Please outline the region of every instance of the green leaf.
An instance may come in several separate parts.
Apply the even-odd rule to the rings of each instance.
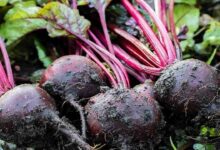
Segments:
[[[203,37],[203,42],[201,43],[199,43],[195,45],[195,49],[198,53],[203,54],[207,54],[212,53],[206,49],[210,47],[208,46],[220,46],[220,22],[214,21],[213,20],[210,24],[209,28],[206,31]]]
[[[220,22],[214,21],[212,21],[208,30],[207,29],[204,35],[203,40],[203,41],[209,44],[209,45],[213,45],[217,46],[220,45]]]
[[[175,3],[183,3],[191,5],[195,5],[196,4],[196,0],[175,0]]]
[[[187,38],[187,39],[180,42],[180,45],[183,52],[189,49],[192,49],[195,43],[195,40],[194,42],[193,38]]]
[[[0,25],[0,36],[7,40],[6,44],[9,45],[15,42],[28,33],[38,29],[42,29],[45,28],[47,22],[45,20],[41,19],[18,19],[16,20],[8,21],[3,24]]]
[[[35,39],[34,42],[38,53],[38,57],[41,62],[43,63],[44,67],[48,67],[52,62],[51,58],[46,55],[46,49],[39,40]]]
[[[10,4],[14,4],[22,2],[22,0],[8,0],[9,5]]]
[[[15,4],[19,2],[22,2],[24,0],[0,0],[0,8],[2,6],[6,6],[8,4]]]
[[[8,1],[9,0],[0,0],[0,7],[5,6],[7,5]]]
[[[193,48],[195,41],[193,40],[194,32],[198,29],[199,25],[199,19],[200,13],[199,9],[198,9],[193,6],[185,4],[177,4],[179,5],[175,5],[174,12],[174,17],[176,25],[176,28],[177,32],[181,30],[180,29],[184,26],[187,26],[188,30],[187,35],[186,33],[187,39],[183,41],[181,41],[180,46],[181,44],[181,49],[184,51],[188,49],[189,48]]]
[[[214,144],[204,144],[196,143],[193,145],[193,149],[196,150],[216,150],[216,149]]]
[[[204,126],[202,126],[200,130],[200,135],[205,136],[208,134],[208,127]]]
[[[46,5],[41,9],[40,10],[36,16],[37,17],[41,18],[46,20],[47,22],[46,28],[48,32],[50,37],[54,37],[67,35],[71,35],[72,34],[68,32],[73,32],[80,35],[85,37],[88,29],[89,29],[90,25],[90,22],[82,16],[81,17],[77,9],[73,9],[65,5],[58,2],[51,2]]]
[[[39,11],[40,7],[37,7],[35,1],[29,1],[25,2],[22,2],[15,4],[15,6],[7,12],[7,13],[4,18],[7,21],[18,19],[26,18],[34,16],[38,11]]]
[[[189,31],[188,30],[187,36],[188,34],[191,38],[192,37],[194,32],[198,29],[199,25],[199,20],[200,12],[198,8],[196,8],[193,6],[183,4],[179,4],[175,6],[174,12],[174,16],[176,24],[176,26],[179,30],[182,26],[186,25],[187,26]]]
[[[80,6],[87,5],[88,4],[88,0],[78,0],[78,5]]]
[[[217,136],[216,132],[217,133],[215,128],[210,128],[209,133],[210,131],[210,135],[208,136],[213,137]],[[216,54],[217,49],[213,50],[215,51]]]
[[[196,150],[206,150],[206,147],[202,144],[197,143],[193,145],[193,149]]]

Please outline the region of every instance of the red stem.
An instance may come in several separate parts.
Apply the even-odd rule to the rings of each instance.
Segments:
[[[179,41],[177,36],[176,31],[174,17],[174,0],[170,0],[169,9],[169,18],[170,28],[173,39],[176,49],[176,51],[177,59],[180,60],[182,59],[182,54]]]
[[[88,57],[92,57],[90,58],[98,64],[96,65],[99,65],[103,70],[109,79],[110,82],[113,87],[116,88],[118,86],[117,83],[114,78],[108,70],[102,63],[103,62],[100,62],[98,58],[88,49],[84,46],[78,41],[77,40],[77,44],[90,56]]]
[[[147,39],[151,45],[153,49],[159,58],[160,60],[160,65],[163,67],[167,65],[168,57],[166,53],[166,51],[162,45],[153,31],[149,25],[145,20],[143,17],[134,7],[128,0],[121,0],[121,1],[123,5],[130,14],[135,20],[137,23],[141,28]]]
[[[105,47],[101,42],[95,35],[91,30],[87,31],[89,32],[89,34],[95,42],[96,44],[103,48],[105,48]]]
[[[139,54],[137,51],[137,48],[133,46],[130,42],[126,40],[126,42],[124,39],[120,39],[122,40],[119,40],[120,45],[133,56],[139,61],[145,65],[153,67],[155,67],[155,65],[153,65],[147,61],[147,59],[143,57],[143,54]]]
[[[125,67],[128,73],[138,80],[139,82],[144,83],[147,78],[144,77],[139,74],[141,73],[138,73],[134,70],[128,67]]]
[[[113,44],[113,48],[117,57],[122,60],[130,67],[138,71],[139,71],[149,74],[155,75],[159,75],[161,70],[162,69],[151,67],[150,67],[140,64],[137,60],[132,57],[129,56],[123,49],[118,46]],[[106,41],[102,34],[101,35],[98,31],[97,34],[100,40],[104,43],[106,43]]]
[[[71,5],[73,9],[77,9],[77,0],[72,0],[72,4]]]
[[[160,19],[165,26],[167,30],[166,14],[166,0],[154,0],[155,12],[156,14]]]
[[[0,37],[0,48],[3,56],[4,62],[6,69],[7,74],[7,78],[10,84],[10,86],[8,87],[13,88],[15,85],[13,75],[11,67],[11,65],[9,57],[4,43],[2,39]]]
[[[168,32],[165,27],[163,23],[160,19],[155,13],[153,9],[143,0],[136,0],[139,5],[145,10],[149,13],[150,17],[152,18],[156,25],[160,33],[162,39],[162,43],[164,43],[165,48],[168,55],[168,63],[171,64],[175,61],[176,58],[176,54],[175,49],[171,40],[169,36]],[[162,3],[165,2],[164,0]]]
[[[9,90],[10,88],[11,90],[11,86],[6,75],[4,68],[1,62],[0,63],[0,71],[1,79],[2,87],[0,87],[4,90],[2,91],[5,92]]]
[[[113,63],[109,61],[108,57],[107,57],[101,53],[99,52],[98,52],[99,54],[105,62],[108,62],[106,63],[110,66],[114,73],[119,84],[121,81],[127,82],[126,81],[124,77],[123,74],[119,73],[121,72],[119,68]],[[104,46],[94,34],[90,31],[89,32],[90,36],[92,37],[96,44],[103,48],[105,48]]]
[[[135,47],[132,45],[131,44],[129,41],[125,41],[124,39],[122,40],[120,40],[119,43],[127,49],[125,50],[127,50],[131,53],[133,54],[131,55],[135,55],[135,58],[139,58],[139,61],[143,61],[141,62],[144,63],[146,65],[152,66],[153,67],[152,63],[151,65],[146,59],[148,58],[143,58],[145,54],[141,53],[139,52],[141,51],[138,51],[137,47]],[[97,30],[95,30],[95,33],[100,40],[106,45],[107,42],[106,41],[104,36]]]
[[[142,57],[147,57],[146,58],[145,62],[146,60],[150,66],[155,66],[160,67],[160,62],[157,56],[153,53],[142,43],[136,38],[130,34],[123,30],[113,25],[110,25],[110,29],[112,30],[119,35],[124,38],[131,43],[137,48],[136,51],[138,51],[144,56]],[[143,56],[139,56],[141,57]]]
[[[163,24],[166,28],[167,30],[167,26],[166,15],[166,0],[160,0],[161,2],[161,11],[160,18]]]
[[[93,49],[94,50],[97,52],[100,52],[104,54],[110,58],[111,60],[115,62],[115,64],[117,64],[121,69],[118,71],[122,71],[124,75],[127,82],[122,81],[122,83],[124,87],[124,88],[128,88],[127,84],[128,85],[130,85],[129,83],[129,79],[126,71],[124,67],[118,59],[110,53],[104,49],[92,42],[88,40],[87,42],[84,38],[84,42],[85,42],[90,45]]]
[[[105,8],[101,8],[103,9],[98,9],[98,11],[100,18],[101,23],[103,31],[104,31],[105,39],[106,39],[108,48],[110,52],[114,55],[114,53],[111,41],[110,36],[108,32],[106,21],[105,12]]]
[[[120,47],[116,46],[113,45],[114,50],[117,57],[122,60],[130,67],[138,71],[139,71],[152,75],[158,75],[156,76],[160,75],[161,70],[162,70],[161,68],[157,68],[146,66],[141,64],[131,57],[123,50]]]

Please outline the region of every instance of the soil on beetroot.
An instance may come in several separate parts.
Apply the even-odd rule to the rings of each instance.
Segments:
[[[154,145],[159,143],[163,134],[162,129],[165,124],[159,106],[155,100],[149,99],[146,96],[129,89],[113,89],[104,93],[94,96],[89,102],[86,106],[88,127],[93,137],[93,141],[98,142],[105,143],[109,146],[124,150],[129,149],[153,149]]]
[[[216,100],[218,95],[219,79],[217,70],[208,65],[201,61],[192,59],[188,59],[183,61],[177,62],[172,66],[167,68],[157,81],[155,85],[155,95],[157,99],[166,109],[170,110],[175,113],[182,113],[186,116],[194,115],[198,113],[201,109],[207,107],[208,104]]]
[[[71,95],[72,98],[73,96],[76,101],[77,101],[82,98],[87,98],[92,96],[100,92],[100,86],[104,86],[106,85],[104,81],[105,78],[103,73],[101,69],[93,62],[87,58],[86,57],[78,56],[77,55],[73,57],[71,56],[65,56],[58,59],[44,72],[42,77],[40,81],[40,85],[49,93],[53,96],[57,96],[63,98],[61,99],[65,99]]]
[[[27,115],[29,108],[29,99],[33,99],[38,102],[37,95],[40,90],[29,97],[25,97],[25,92],[17,98],[18,103],[13,107],[8,104],[1,108],[1,99],[9,96],[6,94],[0,98],[0,114],[4,113],[7,118],[4,118],[0,115],[0,138],[9,142],[17,143],[17,149],[25,150],[27,146],[37,150],[66,150],[79,149],[79,147],[71,142],[71,137],[60,134],[73,132],[79,135],[82,127],[81,119],[78,111],[71,106],[65,99],[75,99],[81,106],[85,106],[82,110],[86,109],[85,114],[88,123],[87,136],[86,141],[92,146],[99,145],[101,150],[114,150],[112,149],[135,150],[149,149],[156,150],[172,150],[171,141],[178,147],[178,150],[194,150],[194,143],[214,144],[215,148],[207,150],[216,150],[220,149],[220,144],[219,135],[211,137],[203,137],[200,135],[202,126],[220,131],[220,100],[219,93],[220,78],[218,70],[220,65],[215,69],[202,62],[195,60],[196,63],[184,61],[178,62],[166,69],[155,83],[148,79],[144,84],[136,85],[140,82],[134,77],[129,75],[133,89],[111,89],[105,85],[104,72],[95,66],[91,69],[89,63],[81,58],[74,62],[67,56],[67,61],[66,66],[77,66],[78,62],[82,61],[85,62],[76,69],[82,73],[77,73],[73,71],[67,71],[66,67],[61,66],[59,59],[55,61],[58,65],[52,65],[46,72],[53,75],[54,79],[50,79],[45,76],[41,79],[40,86],[47,90],[56,102],[50,105],[49,109],[43,105]],[[14,75],[17,85],[32,82],[30,77],[33,72],[39,69],[43,68],[42,63],[38,61],[32,64],[25,62],[20,63],[15,60],[14,67]],[[38,38],[42,40],[44,45],[52,44],[47,51],[55,52],[51,49],[59,47],[57,52],[62,55],[66,55],[70,44],[66,38],[54,38],[55,42],[49,41],[48,33],[43,30],[44,36],[40,33]],[[80,13],[92,20],[93,27],[101,28],[99,22],[99,16],[93,12],[85,11],[87,9],[92,9],[87,6],[81,6]],[[24,108],[23,120],[11,116],[5,108],[15,109]],[[59,115],[66,124],[65,126],[62,123],[52,124],[53,120],[50,115]],[[202,42],[205,29],[192,39],[197,43]],[[190,57],[198,58],[206,61],[210,55],[202,56],[197,53],[192,52]],[[199,7],[206,12],[212,10],[209,5],[200,6],[200,1],[197,1]],[[128,18],[124,19],[127,14],[123,14],[123,23],[118,26],[130,29],[129,25],[124,25],[125,20],[128,21]],[[212,64],[218,63],[220,54],[217,52]],[[112,10],[108,10],[107,17],[110,23]],[[141,35],[136,34],[139,39],[146,44],[146,39],[142,39]],[[188,141],[179,147],[178,142],[184,140]],[[115,43],[119,44],[118,38],[112,38]],[[133,28],[138,28],[134,20],[134,24]],[[55,71],[57,67],[62,68],[57,72]],[[58,73],[68,72],[63,76]],[[206,52],[210,53],[214,46]],[[35,115],[43,112],[44,115]],[[118,1],[111,2],[115,5]],[[187,49],[184,53],[190,53]],[[44,92],[39,93],[45,96]],[[17,115],[21,115],[18,110]]]
[[[147,97],[152,97],[150,98],[155,99],[154,96],[155,98],[154,93],[154,82],[151,80],[146,80],[145,83],[141,84],[135,86],[134,89],[135,91],[141,94],[145,94],[149,96]]]
[[[78,140],[82,140],[80,136],[74,138],[75,135],[79,135],[78,131],[71,125],[69,124],[67,120],[61,120],[58,115],[58,111],[56,111],[56,107],[53,99],[42,89],[33,85],[25,84],[16,87],[3,95],[0,99],[0,110],[1,108],[0,117],[1,121],[0,126],[0,137],[8,142],[16,143],[18,147],[22,148],[29,147],[33,147],[37,149],[71,149],[76,147],[74,143]],[[82,147],[86,146],[83,140],[81,145]],[[58,145],[61,144],[61,146]]]

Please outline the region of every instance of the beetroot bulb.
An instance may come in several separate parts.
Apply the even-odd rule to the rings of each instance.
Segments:
[[[162,74],[155,84],[155,93],[157,100],[167,108],[175,112],[183,113],[187,116],[188,115],[196,115],[200,110],[204,108],[209,104],[215,101],[217,97],[218,93],[219,85],[219,79],[217,70],[203,62],[199,60],[193,59],[189,59],[187,60],[179,61],[170,66],[165,70],[164,70]]]
[[[105,85],[105,77],[101,69],[91,60],[83,56],[75,55],[68,55],[59,58],[52,63],[45,71],[42,76],[40,82],[40,86],[46,90],[52,96],[61,98],[61,101],[57,102],[62,105],[64,102],[68,102],[79,111],[81,119],[82,133],[83,137],[86,137],[86,127],[83,109],[77,102],[82,98],[87,98],[99,93],[100,87]]]
[[[83,38],[83,37],[78,36],[84,43],[91,47],[96,53],[91,53],[90,50],[85,47],[81,43],[81,47],[98,65],[103,59],[110,69],[107,69],[100,65],[105,72],[104,72],[108,77],[110,83],[113,88],[105,92],[96,95],[90,98],[88,102],[85,107],[87,117],[88,130],[91,136],[92,141],[101,144],[105,144],[111,148],[122,149],[146,149],[153,148],[157,144],[158,144],[161,138],[161,130],[164,126],[164,122],[162,112],[161,114],[160,108],[157,102],[146,94],[141,94],[137,92],[130,88],[130,82],[127,77],[128,77],[127,72],[122,63],[101,44],[95,36],[94,34],[91,34],[97,42],[96,44]],[[99,58],[95,55],[97,52],[102,59],[99,62]]]
[[[77,143],[76,147],[78,146],[83,149],[92,149],[87,143],[83,141],[83,138],[79,136],[79,134],[75,128],[68,123],[60,119],[56,110],[55,104],[53,99],[42,89],[34,85],[24,84],[16,87],[10,90],[0,97],[0,110],[1,108],[0,117],[1,122],[0,125],[0,130],[1,128],[0,137],[7,141],[16,143],[19,146],[32,146],[36,148],[44,148],[52,145],[48,145],[54,138],[53,134],[57,133],[64,136],[70,143]]]
[[[143,83],[138,85],[137,85],[133,88],[136,92],[147,95],[150,99],[151,96],[151,99],[155,99],[154,92],[154,82],[152,80],[148,79]]]
[[[152,149],[155,145],[159,143],[161,138],[161,131],[164,126],[163,116],[160,110],[158,103],[153,99],[148,97],[147,95],[138,93],[131,89],[112,89],[104,93],[99,94],[91,98],[86,106],[88,127],[91,135],[93,136],[96,142],[103,142],[109,144],[113,148],[124,149],[128,150],[132,149]]]
[[[6,68],[6,73],[0,62],[0,72],[1,76],[0,81],[0,90],[1,94],[0,101],[0,131],[0,138],[9,142],[12,142],[16,144],[21,147],[28,146],[32,146],[35,148],[41,148],[50,147],[49,143],[54,140],[52,135],[56,133],[71,143],[75,144],[74,148],[78,147],[82,149],[88,150],[92,149],[90,145],[86,143],[75,128],[67,122],[59,118],[59,114],[56,110],[54,99],[45,91],[36,85],[26,84],[15,86],[12,73],[9,59],[4,45],[3,40],[0,39],[0,45],[4,60]]]
[[[73,100],[77,101],[81,98],[87,98],[99,93],[100,89],[100,86],[106,85],[104,81],[105,81],[105,77],[101,69],[94,62],[87,58],[83,56],[75,55],[68,55],[59,58],[52,63],[45,71],[42,76],[40,82],[40,86],[47,90],[50,94],[54,96],[58,96],[65,100],[71,101]]]

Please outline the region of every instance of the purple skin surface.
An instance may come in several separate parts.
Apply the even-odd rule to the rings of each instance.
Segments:
[[[152,100],[155,100],[154,93],[154,82],[151,80],[149,79],[147,80],[143,83],[135,86],[133,89],[137,92],[141,94],[144,94],[145,95]]]
[[[156,82],[154,87],[156,99],[167,109],[172,111],[175,113],[185,113],[186,116],[191,115],[195,115],[203,108],[208,104],[215,100],[218,93],[219,82],[217,70],[203,62],[199,60],[193,59],[190,59],[177,62],[172,65],[165,70],[164,70],[162,74]]]
[[[97,140],[106,143],[111,143],[111,146],[118,148],[125,149],[131,149],[141,147],[149,148],[149,145],[158,143],[160,141],[161,135],[160,131],[164,125],[163,117],[158,104],[154,101],[149,99],[145,95],[138,93],[133,90],[127,89],[113,89],[103,93],[99,94],[91,98],[86,106],[88,127],[90,132],[95,138]]]
[[[56,110],[54,99],[45,91],[39,87],[34,85],[26,84],[17,86],[10,90],[0,97],[0,131],[0,138],[6,140],[4,141],[12,142],[22,147],[28,147],[30,146],[35,148],[44,149],[42,148],[52,149],[58,146],[56,137],[61,136],[69,142],[67,143],[76,143],[80,147],[85,150],[90,150],[91,148],[83,139],[79,134],[75,128],[67,122],[60,119]]]
[[[94,62],[87,58],[82,56],[74,55],[67,55],[69,56],[64,56],[54,61],[46,70],[42,76],[40,82],[40,86],[44,88],[47,92],[54,96],[58,96],[65,99],[65,97],[69,97],[71,94],[73,97],[80,98],[87,98],[99,93],[100,89],[100,85],[101,86],[107,85],[105,83],[105,77],[103,72]]]

